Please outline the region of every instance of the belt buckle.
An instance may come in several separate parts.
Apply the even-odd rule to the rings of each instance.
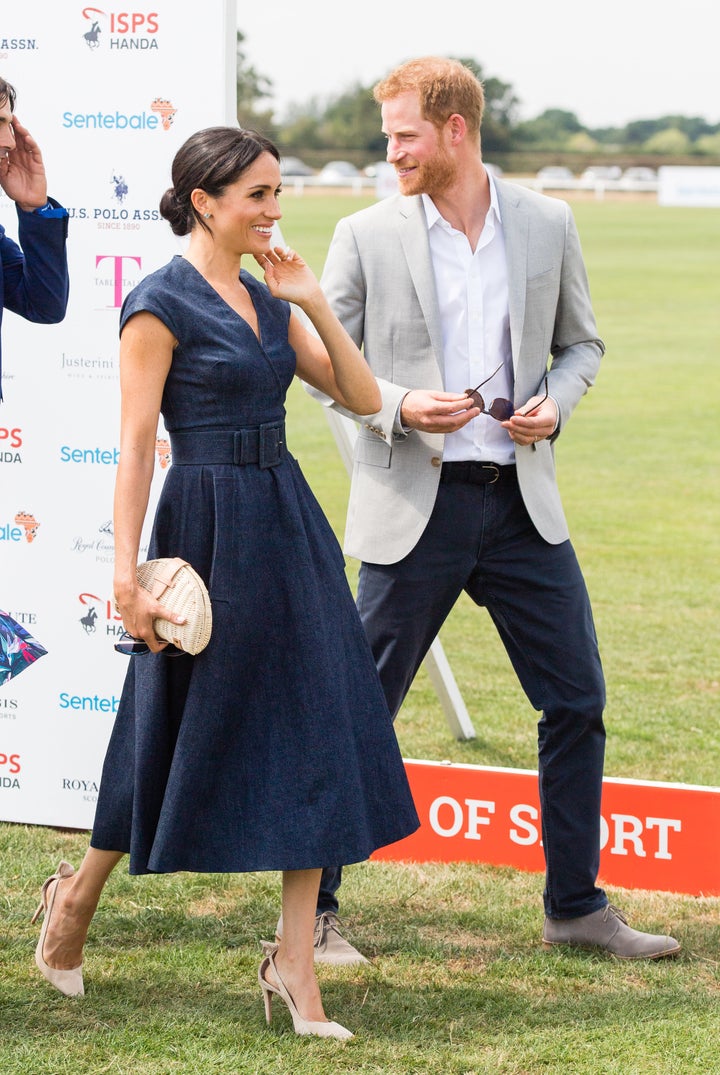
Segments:
[[[243,465],[246,461],[246,453],[244,450],[245,439],[243,435],[245,431],[241,430],[233,433],[233,456],[232,461],[234,465],[238,466]]]
[[[282,443],[282,427],[275,425],[260,425],[259,430],[258,461],[260,469],[266,469],[278,465],[280,461]]]
[[[496,483],[499,479],[500,475],[500,469],[497,465],[491,463],[487,464],[482,464],[482,471],[494,471],[494,477],[485,484],[492,484]]]

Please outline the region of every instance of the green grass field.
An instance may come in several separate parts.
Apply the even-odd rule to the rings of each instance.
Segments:
[[[321,969],[327,1013],[358,1032],[348,1045],[294,1038],[286,1012],[267,1031],[255,978],[260,938],[272,935],[280,884],[277,875],[129,878],[121,869],[112,877],[94,923],[86,955],[86,998],[70,1002],[42,983],[31,964],[37,929],[28,925],[40,883],[62,855],[78,863],[87,835],[1,824],[3,932],[0,947],[0,1070],[8,1075],[333,1075],[344,1072],[382,1075],[718,1075],[720,1066],[720,899],[610,890],[611,897],[643,928],[673,933],[684,942],[682,957],[665,964],[620,964],[597,954],[546,954],[540,946],[542,876],[476,866],[367,864],[347,870],[342,902],[349,933],[374,962],[368,969]],[[606,356],[598,383],[556,445],[560,480],[574,542],[590,586],[608,683],[608,775],[720,785],[718,602],[720,586],[720,506],[718,476],[720,212],[608,201],[574,203]],[[404,756],[535,768],[535,720],[485,614],[461,600],[441,636],[478,734],[472,742],[453,741],[427,677],[421,673],[396,724]],[[340,536],[349,483],[321,409],[298,387],[290,394],[290,444]],[[296,197],[288,192],[283,199],[285,237],[320,271],[335,220],[367,203],[358,197]],[[720,834],[708,832],[706,854],[719,854]]]

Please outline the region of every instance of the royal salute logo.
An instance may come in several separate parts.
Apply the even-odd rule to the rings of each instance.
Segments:
[[[96,780],[91,778],[69,777],[63,777],[61,787],[63,792],[80,795],[83,801],[92,802],[96,802],[99,790],[99,784]]]
[[[86,7],[82,9],[83,29],[82,37],[87,47],[93,52],[104,49],[117,50],[154,51],[159,49],[159,16],[157,12],[135,11],[108,11],[94,7]]]

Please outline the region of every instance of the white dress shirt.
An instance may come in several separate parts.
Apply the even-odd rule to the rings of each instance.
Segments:
[[[465,234],[453,228],[441,215],[430,197],[422,194],[426,217],[442,327],[445,391],[462,393],[468,388],[474,388],[500,366],[494,377],[480,390],[487,409],[494,398],[513,399],[513,377],[509,322],[507,269],[503,229],[495,186],[490,175],[490,206],[475,252]],[[471,460],[493,461],[504,466],[515,461],[514,444],[503,426],[489,415],[481,414],[458,431],[445,435],[444,461]]]

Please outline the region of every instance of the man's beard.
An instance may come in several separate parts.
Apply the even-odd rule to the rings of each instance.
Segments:
[[[405,177],[398,175],[398,180],[400,192],[407,196],[425,193],[430,196],[445,191],[454,181],[457,173],[457,169],[451,157],[443,151],[438,151],[432,158],[425,162],[416,166],[414,170]]]

